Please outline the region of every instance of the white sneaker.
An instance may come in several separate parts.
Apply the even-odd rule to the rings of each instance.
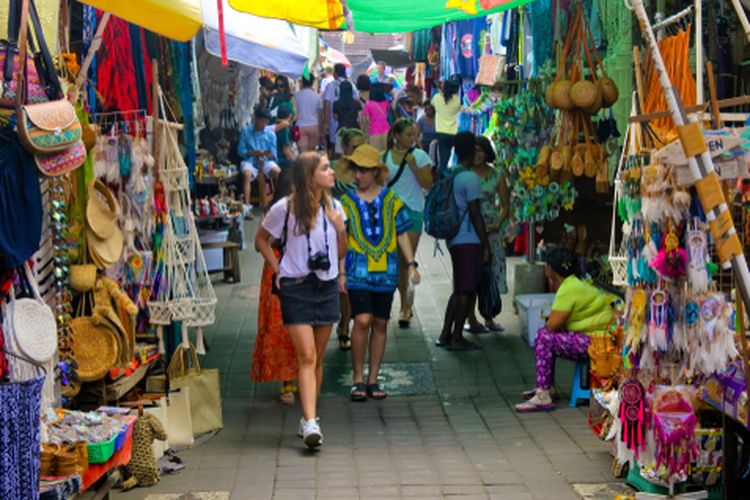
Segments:
[[[299,423],[297,436],[301,438],[303,438],[304,434],[304,426],[306,421],[305,421],[304,417],[301,417]],[[320,421],[320,417],[316,417],[315,420],[317,424],[318,422],[318,425]]]
[[[302,426],[303,441],[308,448],[313,449],[320,447],[323,443],[323,436],[319,425],[316,418],[316,420],[303,421]]]

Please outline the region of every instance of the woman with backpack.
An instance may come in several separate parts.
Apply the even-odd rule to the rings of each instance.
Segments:
[[[388,170],[381,160],[380,153],[372,146],[366,144],[358,147],[351,155],[345,156],[356,183],[356,188],[343,195],[341,201],[347,216],[349,241],[346,262],[346,273],[340,275],[341,284],[345,286],[350,300],[354,325],[352,332],[352,350],[353,382],[350,392],[351,401],[366,401],[368,397],[377,400],[386,398],[387,394],[378,384],[378,375],[385,351],[387,336],[387,328],[393,297],[398,281],[400,268],[404,266],[413,284],[418,284],[420,279],[408,231],[412,224],[408,210],[395,192],[383,185],[388,175]],[[364,369],[365,356],[369,346],[368,376],[365,384]],[[407,264],[400,267],[397,248],[406,256]]]
[[[500,294],[507,294],[506,259],[503,240],[506,223],[510,217],[510,197],[508,185],[503,171],[495,167],[496,154],[489,139],[479,135],[476,139],[476,150],[471,169],[480,179],[482,197],[480,201],[481,212],[483,217],[492,253],[492,273]],[[484,326],[477,319],[475,309],[472,305],[469,316],[467,332],[474,333],[501,332],[505,329],[491,318],[484,318]]]
[[[339,86],[339,97],[334,103],[333,110],[334,116],[338,123],[339,129],[344,128],[359,128],[359,119],[362,106],[359,99],[355,98],[354,88],[351,82],[347,81],[342,81]]]
[[[381,152],[386,150],[387,144],[387,139],[390,126],[390,120],[389,116],[390,110],[386,96],[383,90],[382,84],[376,83],[371,86],[370,97],[364,108],[363,113],[364,122],[366,126],[366,132],[368,135],[368,143]]]
[[[387,142],[387,148],[383,156],[383,160],[389,171],[388,187],[392,189],[404,203],[412,223],[411,228],[408,233],[412,250],[416,253],[423,227],[424,219],[423,215],[425,199],[424,191],[430,189],[433,184],[432,169],[433,163],[430,158],[423,150],[416,148],[417,130],[415,123],[409,119],[401,118],[394,123],[389,132]],[[413,313],[413,294],[409,294],[409,273],[407,256],[400,252],[400,271],[398,288],[401,302],[399,317],[399,327],[408,329]]]
[[[338,276],[347,251],[347,239],[344,213],[340,203],[328,195],[334,184],[334,175],[326,155],[316,152],[306,152],[297,159],[292,194],[273,205],[262,222],[255,236],[255,245],[274,272],[274,282],[280,299],[283,322],[288,331],[296,350],[299,367],[298,382],[303,415],[300,421],[299,434],[310,449],[322,445],[323,438],[317,417],[317,401],[322,382],[324,352],[334,324],[339,321],[340,313]],[[281,240],[281,258],[277,258],[271,245],[271,239]]]

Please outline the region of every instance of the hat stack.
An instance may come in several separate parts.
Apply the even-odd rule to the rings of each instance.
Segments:
[[[88,186],[88,203],[86,209],[86,216],[87,222],[86,235],[90,257],[99,270],[110,267],[119,260],[123,250],[124,240],[123,234],[117,223],[120,208],[114,196],[104,183],[98,180],[94,180]]]

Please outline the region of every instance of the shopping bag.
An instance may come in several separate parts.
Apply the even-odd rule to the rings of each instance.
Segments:
[[[481,316],[486,319],[492,319],[500,313],[502,305],[501,298],[495,277],[491,266],[484,267],[482,280],[478,295],[478,306]]]
[[[194,347],[191,343],[188,347],[180,346],[175,351],[168,367],[169,384],[171,389],[184,388],[190,388],[190,406],[192,421],[193,436],[197,436],[223,427],[220,385],[220,375],[218,369],[202,369]]]
[[[168,397],[162,397],[159,404],[166,409],[166,422],[162,422],[166,428],[168,448],[173,448],[177,447],[190,448],[193,446],[194,440],[192,429],[191,406],[191,391],[187,386],[178,391],[170,392]]]

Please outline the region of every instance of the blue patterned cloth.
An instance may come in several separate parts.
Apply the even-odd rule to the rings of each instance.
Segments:
[[[39,458],[40,442],[40,400],[44,377],[37,378],[20,382],[0,383],[0,499],[37,499],[39,492],[39,478],[40,462]]]
[[[398,287],[399,263],[397,236],[409,230],[412,225],[410,215],[404,204],[392,190],[385,188],[371,203],[358,197],[354,191],[350,191],[342,196],[341,202],[347,216],[348,232],[348,251],[346,259],[347,285],[348,289],[392,293]]]

